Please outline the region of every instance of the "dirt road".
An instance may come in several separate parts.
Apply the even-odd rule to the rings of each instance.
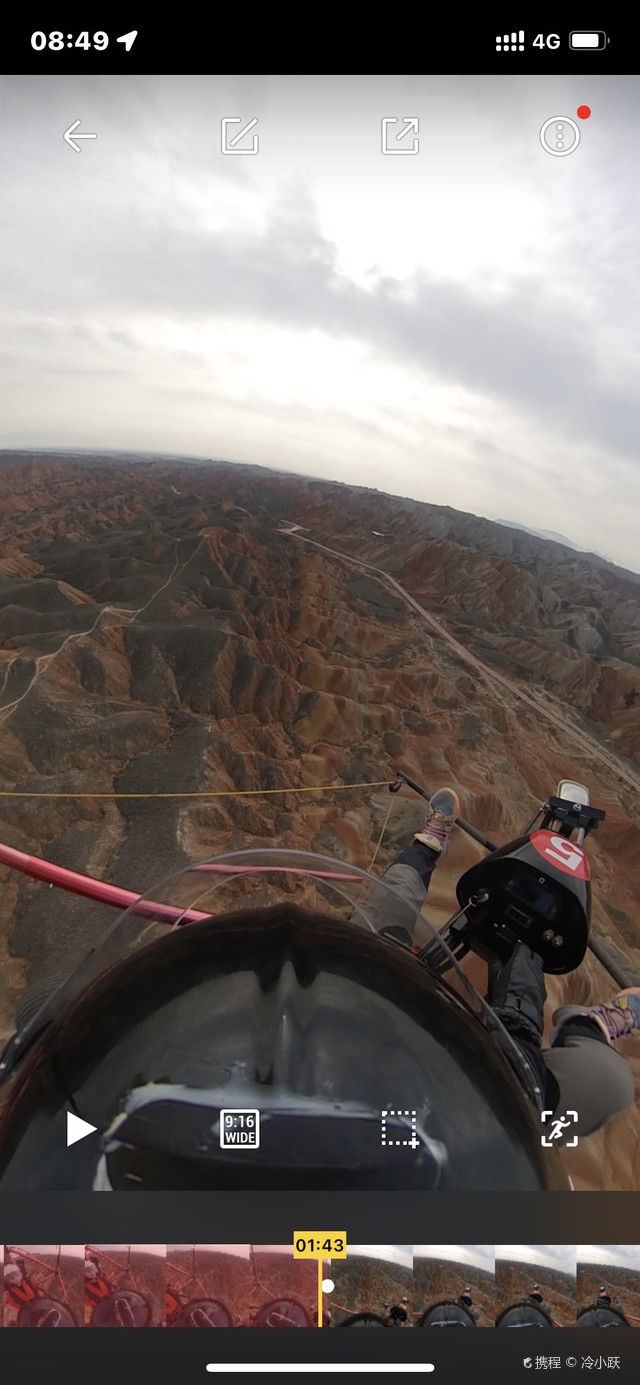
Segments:
[[[279,529],[280,533],[286,534],[303,543],[311,545],[337,559],[361,570],[373,574],[389,588],[396,592],[424,621],[432,630],[450,646],[461,659],[475,670],[491,688],[503,706],[505,692],[533,710],[537,716],[563,732],[577,746],[602,764],[622,781],[635,790],[640,790],[640,776],[599,745],[597,741],[560,714],[546,706],[541,697],[526,692],[513,681],[490,667],[472,653],[447,630],[446,626],[422,606],[397,580],[384,570],[361,559],[354,558],[297,532],[287,529]]]

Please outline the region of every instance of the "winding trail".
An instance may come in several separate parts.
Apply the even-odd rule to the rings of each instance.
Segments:
[[[180,567],[178,550],[181,539],[175,539],[175,557],[174,566],[170,575],[153,593],[142,607],[135,609],[118,607],[109,604],[101,606],[94,622],[87,630],[75,632],[66,636],[57,649],[48,654],[38,656],[35,660],[35,670],[30,682],[20,697],[0,708],[0,724],[8,719],[9,715],[20,705],[33,689],[42,674],[57,657],[74,641],[86,639],[95,631],[103,616],[108,613],[127,618],[127,623],[131,623],[141,616],[158,597],[186,568],[196,555],[202,545],[203,539]],[[9,675],[9,671],[16,660],[12,660],[8,667],[5,683],[5,687]],[[17,654],[16,658],[23,657]]]
[[[373,574],[387,586],[395,591],[425,622],[430,628],[452,648],[461,659],[473,668],[495,692],[503,689],[534,711],[537,716],[560,730],[578,746],[605,766],[621,780],[636,791],[640,791],[640,776],[603,748],[585,732],[581,731],[558,713],[549,709],[540,699],[524,691],[509,678],[493,669],[473,654],[447,630],[446,626],[423,607],[397,580],[384,570],[362,559],[352,557],[295,531],[281,528],[278,532],[310,545],[349,565]]]

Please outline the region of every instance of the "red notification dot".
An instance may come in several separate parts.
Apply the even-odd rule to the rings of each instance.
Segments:
[[[591,114],[591,108],[586,105],[582,105],[577,108],[577,116],[581,119],[588,119]]]

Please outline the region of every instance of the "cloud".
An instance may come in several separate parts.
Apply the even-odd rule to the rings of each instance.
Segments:
[[[578,1245],[577,1250],[577,1258],[578,1266],[582,1263],[593,1263],[601,1265],[615,1266],[633,1270],[640,1273],[640,1245]]]
[[[458,1263],[473,1266],[493,1274],[495,1259],[495,1247],[491,1245],[415,1245],[414,1250],[414,1259],[428,1258],[452,1260]]]
[[[338,247],[321,234],[308,193],[300,191],[299,204],[287,187],[261,232],[237,226],[214,232],[186,225],[172,212],[158,224],[156,209],[148,208],[127,228],[116,209],[101,219],[90,240],[73,246],[73,270],[68,283],[52,272],[59,249],[54,244],[35,275],[8,275],[14,287],[14,307],[35,312],[38,300],[55,316],[89,312],[94,324],[101,314],[135,320],[136,315],[202,321],[221,316],[253,322],[257,331],[262,321],[362,343],[379,360],[396,364],[404,361],[436,378],[489,397],[569,434],[629,454],[634,453],[640,425],[640,407],[634,379],[614,383],[603,377],[587,311],[549,294],[544,275],[532,275],[496,296],[476,286],[447,281],[419,268],[402,280],[380,273],[367,288],[352,283],[339,266]],[[126,326],[119,333],[126,350],[133,344]]]
[[[576,1259],[576,1246],[567,1246],[555,1245],[496,1245],[496,1264],[501,1260],[510,1260],[521,1261],[526,1264],[540,1266],[568,1274],[575,1275]]]
[[[348,1243],[348,1256],[360,1256],[384,1260],[401,1265],[406,1268],[412,1268],[413,1247],[409,1245],[359,1245]]]
[[[637,182],[639,84],[591,78],[592,117],[575,158],[546,159],[536,138],[542,114],[579,86],[577,79],[459,79],[127,78],[6,78],[3,89],[4,175],[0,254],[4,282],[1,324],[4,445],[122,447],[221,455],[364,484],[489,515],[511,514],[530,527],[560,529],[573,541],[632,567],[636,562],[640,478],[637,463],[640,276],[640,192]],[[382,159],[377,141],[382,98],[400,109],[408,101],[424,118],[421,159]],[[218,118],[242,110],[260,113],[261,153],[255,160],[220,155]],[[73,156],[61,139],[71,99],[99,133],[93,147]]]

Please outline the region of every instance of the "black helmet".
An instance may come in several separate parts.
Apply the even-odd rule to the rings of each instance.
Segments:
[[[442,1300],[429,1306],[416,1322],[417,1327],[439,1328],[448,1327],[475,1327],[476,1323],[471,1315],[461,1305],[449,1300]]]
[[[337,1325],[340,1327],[356,1327],[360,1328],[367,1327],[385,1327],[386,1325],[382,1318],[371,1312],[363,1311],[347,1318]]]
[[[8,1045],[0,1063],[0,1189],[368,1189],[525,1190],[567,1187],[557,1152],[541,1148],[535,1077],[520,1052],[451,956],[451,972],[457,991],[398,943],[379,936],[389,918],[413,931],[417,915],[389,887],[353,867],[321,857],[265,851],[237,853],[188,868],[136,902]],[[66,1110],[95,1126],[99,1132],[66,1148]],[[223,885],[236,893],[231,911],[222,913],[217,890]],[[278,882],[278,903],[273,903],[273,878]]]
[[[543,1327],[553,1326],[552,1318],[541,1307],[525,1304],[509,1306],[496,1318],[496,1327],[514,1328]]]

